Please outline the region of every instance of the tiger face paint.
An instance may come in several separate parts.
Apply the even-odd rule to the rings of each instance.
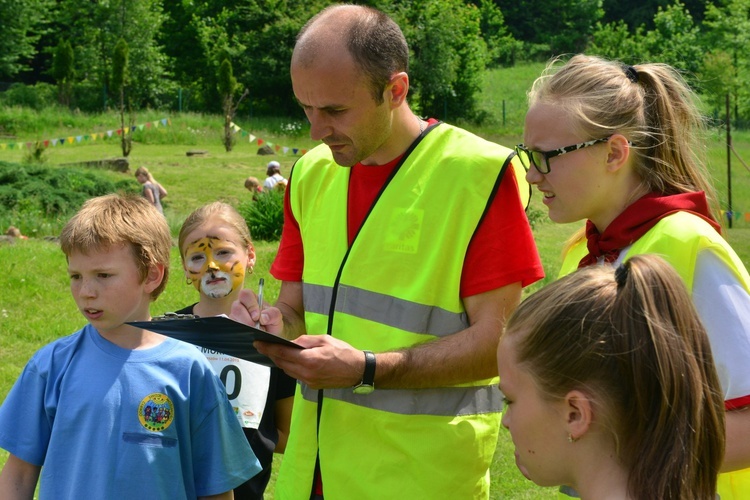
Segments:
[[[185,252],[184,263],[187,278],[192,282],[196,289],[211,298],[222,298],[243,286],[247,262],[247,251],[232,241],[212,236],[207,236],[188,244]]]

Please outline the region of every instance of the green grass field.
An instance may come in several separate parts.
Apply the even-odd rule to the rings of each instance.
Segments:
[[[168,190],[165,213],[175,236],[186,214],[207,201],[222,200],[235,204],[249,196],[242,184],[248,175],[264,178],[266,164],[271,158],[280,161],[285,177],[298,156],[291,152],[259,157],[257,142],[250,143],[249,136],[242,137],[231,153],[225,153],[220,142],[221,119],[197,115],[172,115],[171,126],[143,131],[130,156],[130,174],[109,174],[135,180],[132,173],[137,166],[145,165]],[[0,399],[3,399],[28,359],[40,346],[80,328],[84,323],[69,294],[64,257],[56,243],[43,240],[22,220],[0,221],[18,226],[33,238],[10,245],[0,245],[0,258],[4,271],[0,277]],[[494,122],[478,127],[467,127],[488,138],[511,146],[521,141],[526,89],[543,66],[531,66],[488,72],[481,104],[495,116]],[[13,137],[0,138],[0,142],[29,141],[97,133],[118,127],[114,115],[84,117],[52,110],[48,113],[0,109],[0,123],[12,123]],[[537,487],[522,477],[515,467],[509,435],[502,430],[492,471],[492,498],[522,499],[555,497],[554,490]],[[309,148],[315,144],[306,137],[306,127],[289,126],[286,120],[244,120],[239,116],[235,121],[245,130],[268,142],[292,148]],[[557,225],[545,220],[533,229],[548,278],[528,290],[536,290],[557,275],[562,242],[580,225]],[[119,146],[114,139],[82,142],[48,149],[43,156],[50,165],[119,156]],[[185,285],[181,278],[179,255],[173,248],[172,261],[173,275],[163,295],[151,308],[154,315],[186,306],[195,300],[194,289]],[[723,137],[717,132],[706,143],[713,177],[725,207],[727,200],[726,149]],[[279,284],[267,273],[277,248],[277,243],[256,242],[258,261],[255,274],[248,279],[247,286],[254,287],[261,276],[266,279],[268,301],[276,299]],[[733,206],[737,212],[750,212],[750,172],[732,157]],[[726,235],[746,265],[750,265],[750,221],[740,217]],[[750,162],[750,132],[735,134],[735,147],[746,162]],[[19,162],[24,159],[24,150],[0,149],[0,160]],[[164,113],[148,112],[137,118],[138,123],[160,120]],[[187,157],[186,152],[193,149],[207,150],[207,157]],[[543,211],[539,194],[535,192],[531,207]],[[505,126],[502,122],[502,99],[506,101]],[[7,455],[0,451],[0,464],[4,464]],[[296,131],[291,136],[287,131],[290,127]]]

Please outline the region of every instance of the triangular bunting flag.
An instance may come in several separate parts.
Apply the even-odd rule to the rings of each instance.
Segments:
[[[49,140],[45,140],[44,143],[43,142],[45,148],[48,148],[49,147],[50,141]]]
[[[281,148],[281,146],[277,145],[275,145],[275,150],[278,152]]]
[[[256,140],[256,136],[255,136],[252,134],[249,135],[249,140],[250,142],[254,142]]]
[[[167,120],[166,118],[161,120],[162,125],[166,125],[167,124]]]
[[[292,150],[294,155],[296,155],[298,152],[298,148],[293,148]]]
[[[287,154],[289,150],[289,148],[288,147],[284,147],[283,150],[283,154]]]
[[[258,146],[259,145],[262,145],[264,141],[264,140],[259,138],[257,141]]]
[[[71,136],[67,138],[67,142],[70,144],[71,144],[75,141],[75,137]]]
[[[76,136],[75,138],[76,142],[80,143],[83,137],[81,136]]]

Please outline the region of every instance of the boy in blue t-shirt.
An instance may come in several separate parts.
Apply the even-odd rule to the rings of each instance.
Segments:
[[[164,289],[168,276],[171,241],[170,230],[163,216],[143,198],[110,195],[88,200],[62,231],[60,242],[68,261],[72,297],[89,324],[79,331],[43,347],[34,354],[0,408],[0,446],[11,453],[0,475],[0,498],[32,498],[39,480],[41,498],[231,498],[232,489],[261,470],[227,399],[222,384],[200,352],[192,346],[124,323],[150,320],[149,305]]]

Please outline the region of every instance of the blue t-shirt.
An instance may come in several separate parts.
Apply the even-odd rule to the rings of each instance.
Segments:
[[[43,347],[30,360],[0,408],[0,446],[24,461],[41,466],[40,498],[190,498],[221,493],[232,489],[260,471],[260,466],[245,438],[220,381],[204,357],[191,345],[168,338],[156,347],[142,350],[123,349],[102,338],[93,326],[87,325],[82,330]]]

